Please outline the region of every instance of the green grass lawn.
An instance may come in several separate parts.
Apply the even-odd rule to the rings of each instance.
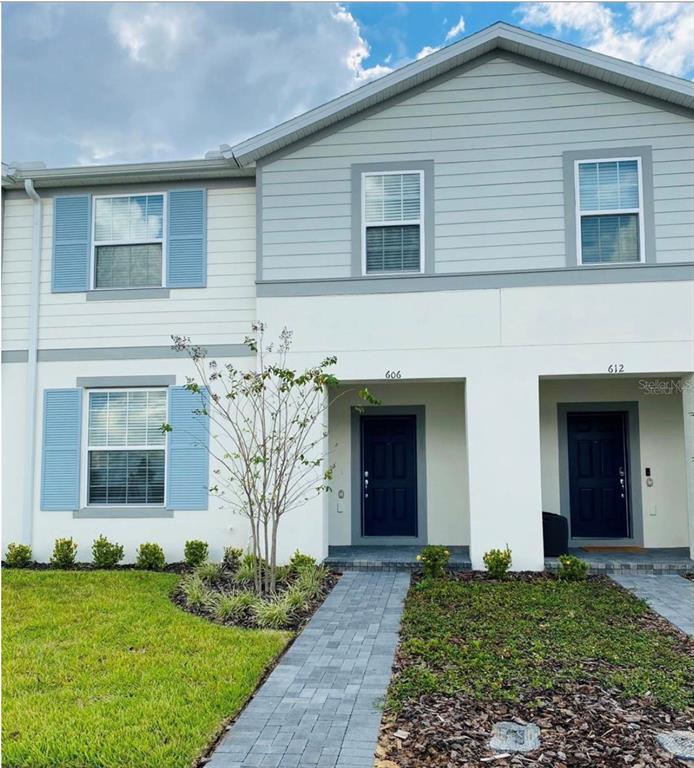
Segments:
[[[646,605],[604,579],[570,583],[552,580],[493,582],[489,581],[444,579],[417,583],[408,593],[403,620],[398,672],[390,687],[389,705],[395,711],[424,693],[454,694],[462,692],[482,701],[511,701],[551,691],[564,684],[593,679],[630,696],[649,695],[659,703],[680,711],[694,704],[694,657],[684,641],[658,628],[648,616]]]
[[[267,668],[291,638],[287,632],[244,630],[219,626],[177,609],[168,598],[178,579],[176,575],[128,571],[94,572],[26,571],[3,570],[2,674],[3,678],[2,766],[11,768],[187,768],[218,733],[225,720],[240,710]]]

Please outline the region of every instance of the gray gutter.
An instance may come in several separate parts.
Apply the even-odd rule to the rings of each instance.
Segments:
[[[160,182],[212,179],[241,178],[252,178],[256,175],[254,166],[241,168],[231,152],[226,152],[224,157],[165,162],[73,167],[25,170],[24,174],[21,168],[8,168],[2,179],[2,188],[7,189],[23,189],[25,180],[30,176],[35,187],[45,189],[61,187],[70,187],[146,182]]]

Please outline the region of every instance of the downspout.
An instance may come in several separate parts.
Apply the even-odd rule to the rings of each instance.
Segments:
[[[37,382],[38,335],[42,231],[42,200],[34,187],[32,179],[26,179],[24,185],[26,193],[33,201],[33,219],[30,298],[29,329],[27,365],[25,434],[26,444],[25,454],[24,503],[22,526],[22,542],[33,547],[33,526],[35,471],[35,433]]]

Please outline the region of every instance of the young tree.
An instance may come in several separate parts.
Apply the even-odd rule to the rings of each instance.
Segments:
[[[340,383],[330,371],[338,361],[335,356],[326,357],[318,365],[299,372],[288,367],[287,358],[293,334],[284,327],[277,343],[265,344],[265,325],[259,322],[251,326],[255,336],[245,338],[245,343],[256,356],[255,370],[244,370],[229,364],[220,367],[215,360],[208,360],[205,349],[192,345],[187,337],[172,336],[175,349],[188,352],[195,365],[197,377],[187,379],[187,388],[194,393],[207,393],[198,412],[208,415],[210,432],[209,451],[219,465],[215,470],[217,481],[210,491],[222,499],[233,512],[243,514],[249,520],[253,560],[255,567],[255,588],[258,593],[274,593],[276,585],[278,527],[282,518],[314,496],[330,490],[332,467],[325,465],[324,439],[328,436],[324,416],[332,402],[345,395],[346,390],[331,399],[330,394]],[[361,400],[373,404],[379,403],[365,388],[358,393]]]

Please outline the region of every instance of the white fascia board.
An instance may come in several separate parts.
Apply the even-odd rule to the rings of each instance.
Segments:
[[[487,28],[314,109],[234,146],[233,153],[240,165],[246,165],[321,129],[337,122],[496,49],[512,52],[626,89],[637,92],[694,110],[694,86],[691,82],[518,28],[501,21]]]

